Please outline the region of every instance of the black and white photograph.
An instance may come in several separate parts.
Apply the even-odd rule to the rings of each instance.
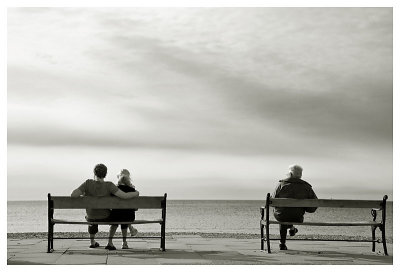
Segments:
[[[393,1],[385,2],[384,6],[375,1],[375,5],[331,5],[247,6],[243,3],[219,6],[202,5],[198,3],[177,5],[97,6],[24,6],[6,6],[6,107],[4,176],[3,191],[7,198],[7,268],[36,265],[51,265],[56,269],[66,265],[137,265],[169,267],[183,265],[220,267],[224,265],[261,265],[308,266],[369,265],[393,267],[394,161],[394,17],[396,8]]]

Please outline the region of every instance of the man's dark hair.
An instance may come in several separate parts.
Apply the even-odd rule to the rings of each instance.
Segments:
[[[105,177],[107,174],[107,167],[103,164],[97,164],[94,169],[94,174],[99,178],[105,178]]]

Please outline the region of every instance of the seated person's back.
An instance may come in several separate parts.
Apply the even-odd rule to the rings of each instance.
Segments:
[[[135,218],[135,210],[133,209],[112,209],[111,213],[112,215],[111,216],[114,220],[119,221],[133,221]],[[119,184],[118,187],[118,189],[122,190],[124,192],[136,192],[136,189],[133,187],[123,184]]]
[[[103,182],[96,180],[88,179],[78,188],[83,194],[85,196],[94,196],[98,197],[105,196],[111,196],[118,190],[117,186],[113,183],[108,181],[103,181]],[[110,209],[86,209],[87,217],[91,219],[103,219],[109,217],[110,213]]]
[[[305,181],[301,179],[303,170],[301,166],[297,165],[290,165],[289,168],[288,178],[280,181],[274,192],[273,197],[276,198],[308,199],[316,199],[317,197],[313,190],[311,185]],[[300,207],[275,207],[274,212],[274,216],[278,221],[283,222],[303,222],[305,212],[314,212],[318,208],[306,207],[308,208]],[[290,236],[294,236],[298,231],[292,224],[280,224],[280,250],[287,250],[286,243],[287,229],[289,229]]]
[[[306,199],[316,199],[317,197],[314,192],[311,185],[307,182],[297,177],[292,176],[288,178],[280,181],[273,195],[274,198],[283,198]],[[275,207],[274,211],[274,215],[278,221],[284,221],[303,222],[305,212],[313,212],[318,208],[288,207]]]

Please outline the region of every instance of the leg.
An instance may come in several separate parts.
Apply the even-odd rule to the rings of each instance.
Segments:
[[[126,238],[127,236],[128,225],[121,225],[121,228],[123,239],[122,249],[127,249],[129,248],[127,242]]]
[[[97,234],[98,230],[98,225],[96,224],[92,224],[94,225],[88,225],[88,230],[90,238],[90,243],[91,243],[90,247],[96,247],[99,245],[97,244],[96,246],[95,235]]]
[[[122,228],[123,242],[124,243],[128,242],[126,241],[127,233],[127,228],[123,229]]]
[[[111,225],[109,230],[108,245],[106,246],[114,247],[112,240],[118,227],[118,225]]]
[[[298,231],[297,228],[296,229],[293,225],[289,225],[289,232],[290,236],[294,236]]]
[[[280,224],[280,239],[281,247],[280,245],[281,249],[286,243],[287,231],[287,229],[291,227],[292,226],[288,225]]]
[[[89,234],[90,238],[90,241],[91,245],[95,245],[95,241],[96,243],[95,238],[95,234]]]
[[[131,235],[132,236],[136,236],[138,232],[138,230],[131,225],[131,224],[128,225]]]
[[[90,238],[90,248],[95,248],[99,246],[99,245],[95,240],[95,235],[97,234],[98,230],[98,225],[96,224],[92,224],[88,225],[88,231]],[[91,222],[97,221],[94,219],[92,219],[87,216],[85,216],[86,221]]]

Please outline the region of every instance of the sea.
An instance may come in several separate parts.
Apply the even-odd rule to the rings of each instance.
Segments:
[[[244,200],[167,200],[166,232],[201,233],[260,234],[260,207],[264,205],[266,201]],[[47,201],[7,201],[7,233],[40,232],[47,232]],[[315,213],[305,215],[306,221],[359,221],[372,220],[371,209],[357,209],[327,208],[319,207]],[[298,226],[299,234],[312,235],[319,235],[358,236],[371,237],[371,227],[359,227],[303,226]],[[54,219],[84,220],[86,210],[55,210]],[[393,202],[387,202],[387,225],[386,234],[388,239],[393,239]],[[55,232],[87,232],[87,225],[55,225]],[[136,219],[156,219],[161,218],[161,211],[144,209],[136,212]],[[161,227],[157,224],[149,224],[145,225],[137,225],[139,232],[159,232]],[[271,225],[271,234],[279,234],[278,225]],[[108,226],[99,226],[100,231],[108,231]],[[380,237],[379,229],[376,234]],[[379,214],[377,220],[381,220]]]

